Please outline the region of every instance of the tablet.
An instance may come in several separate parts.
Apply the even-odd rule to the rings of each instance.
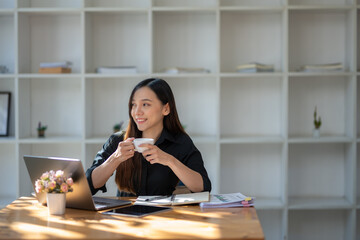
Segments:
[[[113,209],[109,211],[103,212],[103,214],[116,215],[128,216],[137,217],[141,217],[152,214],[162,212],[171,210],[173,208],[167,207],[150,206],[144,205],[133,205],[129,206],[120,208]]]

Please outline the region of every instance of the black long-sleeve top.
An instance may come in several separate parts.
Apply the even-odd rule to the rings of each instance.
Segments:
[[[163,151],[173,156],[191,169],[197,172],[202,176],[204,189],[202,191],[211,191],[211,182],[206,171],[201,154],[188,135],[181,133],[175,136],[171,134],[164,128],[159,138],[155,144]],[[140,186],[135,195],[171,195],[179,181],[178,177],[173,172],[170,168],[161,164],[151,164],[142,157],[141,164],[142,169]],[[93,170],[107,160],[111,154],[113,154],[124,137],[123,133],[117,133],[112,135],[103,146],[96,156],[91,167],[86,172],[87,179],[93,196],[98,190],[107,191],[106,184],[96,190],[93,185],[91,176]],[[118,191],[117,196],[131,196],[131,194]]]

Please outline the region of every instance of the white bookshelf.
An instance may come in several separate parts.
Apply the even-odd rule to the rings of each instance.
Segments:
[[[12,92],[9,137],[0,137],[0,181],[12,182],[14,187],[0,187],[0,208],[21,196],[30,194],[33,190],[22,158],[24,154],[60,156],[81,159],[85,170],[90,166],[96,153],[111,134],[113,125],[128,118],[128,97],[135,84],[148,77],[159,77],[167,80],[174,92],[181,121],[201,152],[213,185],[213,193],[241,192],[256,197],[256,208],[267,239],[360,239],[360,53],[360,0],[100,0],[1,0],[0,5],[0,65],[6,65],[10,73],[0,75],[0,91]],[[68,60],[73,63],[71,74],[38,74],[39,62]],[[306,73],[297,71],[303,64],[315,64],[341,61],[346,69],[342,72]],[[236,66],[252,61],[273,64],[276,72],[252,74],[236,72]],[[139,73],[123,75],[100,75],[95,72],[97,67],[112,65],[136,66]],[[211,72],[204,74],[165,74],[163,69],[174,67],[203,67]],[[323,121],[320,138],[312,137],[314,105]],[[45,139],[38,139],[36,129],[39,120],[48,127]],[[106,196],[116,195],[116,184],[110,182]]]

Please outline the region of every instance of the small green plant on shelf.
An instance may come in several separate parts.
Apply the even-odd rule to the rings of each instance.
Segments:
[[[317,119],[317,107],[315,107],[314,114],[314,123],[315,129],[320,129],[322,123],[320,115]]]
[[[45,132],[47,128],[47,125],[43,125],[42,126],[41,121],[39,121],[37,130],[38,132],[38,137],[45,137]]]
[[[115,133],[120,131],[122,127],[124,122],[122,120],[121,122],[114,125],[113,128],[113,132]]]
[[[318,118],[317,113],[317,107],[315,107],[314,114],[314,123],[313,121],[314,125],[313,136],[315,137],[319,137],[320,135],[320,128],[322,124],[322,121],[320,115]]]

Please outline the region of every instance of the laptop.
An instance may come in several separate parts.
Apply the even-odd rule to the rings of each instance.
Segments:
[[[73,187],[73,192],[68,192],[66,195],[66,207],[73,208],[96,211],[108,209],[130,204],[131,204],[131,201],[122,200],[99,197],[93,197],[81,162],[79,159],[75,159],[54,157],[47,157],[24,155],[24,160],[34,189],[35,191],[35,181],[41,177],[44,172],[52,170],[56,171],[59,170],[63,170],[66,177],[72,177],[74,182]],[[36,193],[36,197],[40,203],[45,204],[46,202],[46,193]]]

